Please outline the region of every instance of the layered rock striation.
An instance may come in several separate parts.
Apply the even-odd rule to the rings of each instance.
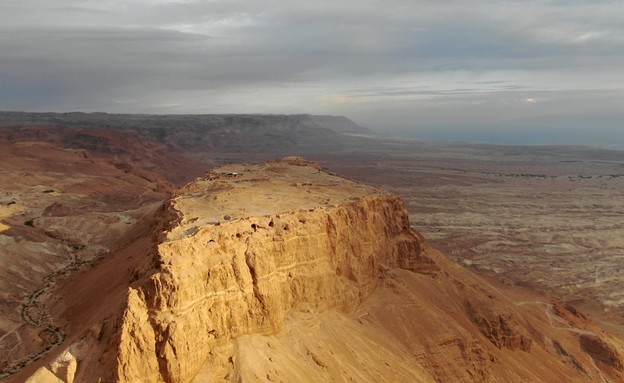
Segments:
[[[287,159],[262,165],[220,168],[184,188],[166,208],[179,217],[163,235],[156,254],[158,270],[130,290],[119,341],[116,375],[118,381],[148,381],[189,382],[214,348],[242,335],[256,333],[264,334],[277,333],[282,327],[287,313],[295,307],[309,306],[321,312],[330,309],[350,313],[376,288],[382,267],[398,267],[424,273],[436,273],[436,266],[423,252],[421,239],[411,230],[406,212],[400,199],[394,195],[335,176],[299,159]]]
[[[568,305],[528,291],[488,283],[430,247],[410,226],[402,201],[393,194],[334,175],[313,163],[294,156],[258,165],[229,165],[216,168],[181,189],[152,216],[146,217],[121,249],[92,269],[74,277],[51,295],[59,296],[52,314],[68,335],[58,353],[38,362],[38,369],[28,382],[125,382],[203,383],[208,382],[411,382],[588,382],[623,381],[624,341],[608,334]]]

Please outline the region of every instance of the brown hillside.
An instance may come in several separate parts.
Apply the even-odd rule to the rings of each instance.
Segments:
[[[50,307],[46,305],[52,288],[70,275],[100,262],[118,249],[136,229],[137,225],[151,215],[174,190],[174,186],[159,174],[163,171],[173,171],[158,167],[159,161],[180,164],[181,168],[176,177],[189,178],[188,170],[196,169],[197,164],[184,169],[181,157],[167,151],[164,147],[138,139],[137,135],[120,132],[85,132],[47,127],[17,130],[12,129],[0,130],[0,242],[2,267],[0,271],[0,378],[4,378],[45,356],[67,336],[66,331],[52,322],[48,315]],[[84,144],[89,136],[100,144],[92,146]],[[141,150],[146,153],[154,150],[151,157],[142,157]]]
[[[609,336],[576,311],[546,296],[491,284],[447,259],[410,228],[407,212],[398,196],[339,177],[301,159],[291,158],[259,165],[230,165],[216,169],[181,189],[153,218],[138,225],[132,241],[93,268],[74,275],[55,288],[49,302],[53,321],[69,334],[60,347],[13,378],[43,383],[55,376],[66,382],[349,382],[622,382],[623,341]]]

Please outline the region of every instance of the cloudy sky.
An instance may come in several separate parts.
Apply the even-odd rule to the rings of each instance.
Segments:
[[[418,138],[483,140],[492,142],[624,144],[624,1],[588,0],[515,1],[475,0],[331,0],[129,0],[125,1],[83,0],[0,0],[0,110],[51,111],[95,111],[141,113],[306,113],[345,115],[374,130]]]

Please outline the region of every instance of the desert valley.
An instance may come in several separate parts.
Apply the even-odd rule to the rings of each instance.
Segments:
[[[1,112],[0,117],[0,262],[0,381],[13,382],[624,382],[624,158],[621,151],[586,146],[517,146],[402,140],[377,135],[343,117],[303,115],[135,115]]]

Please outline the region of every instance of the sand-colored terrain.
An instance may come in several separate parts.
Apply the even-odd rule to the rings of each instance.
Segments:
[[[224,165],[204,174],[199,167],[157,143],[144,141],[133,132],[42,127],[0,130],[0,248],[0,356],[0,378],[12,382],[162,381],[167,382],[256,382],[281,381],[436,382],[623,381],[622,232],[624,165],[618,152],[580,148],[536,148],[409,142],[342,137],[334,152],[311,154],[323,167],[296,157],[255,165]],[[254,160],[269,157],[274,146],[286,151],[302,146],[286,137],[268,144],[244,137],[244,126],[220,142],[221,125],[211,135],[209,151],[193,140],[194,155],[210,162],[230,162],[234,158]],[[412,225],[460,264],[435,251],[421,235],[411,230],[402,201],[390,193],[351,179],[382,187],[403,196]],[[180,147],[202,129],[187,130],[166,130],[167,143]],[[203,174],[165,203],[173,189],[194,174]]]
[[[129,140],[123,133],[108,133],[105,147],[94,147],[92,151],[61,147],[56,142],[70,143],[75,131],[48,128],[20,131],[0,131],[0,246],[0,377],[6,377],[48,354],[65,339],[66,333],[50,318],[48,302],[51,290],[69,275],[89,267],[109,255],[144,217],[152,213],[173,190],[173,186],[157,174],[140,166],[128,156],[102,158],[102,153],[116,150],[119,154],[133,145],[142,149],[142,142]],[[86,132],[81,135],[84,141],[90,137]],[[106,134],[95,135],[96,141]],[[144,158],[140,162],[150,162]]]
[[[56,350],[13,377],[38,383],[53,375],[65,382],[320,382],[595,382],[624,380],[624,341],[609,334],[571,306],[551,297],[522,288],[489,283],[432,248],[409,224],[408,215],[400,199],[390,193],[340,177],[302,159],[290,158],[259,165],[231,165],[217,168],[182,189],[154,215],[152,226],[144,222],[134,239],[94,267],[74,274],[53,290],[51,316],[70,334]]]
[[[20,203],[18,205],[17,201],[11,201],[0,206],[0,232],[7,231],[10,227],[10,226],[2,222],[10,218],[15,215],[24,210],[24,206]]]
[[[383,190],[350,181],[341,177],[335,177],[312,162],[296,157],[288,157],[278,161],[273,161],[258,165],[231,164],[218,167],[212,170],[200,179],[182,189],[175,201],[176,208],[184,218],[170,234],[173,238],[207,225],[256,216],[263,216],[291,211],[303,211],[316,208],[325,208],[356,200],[366,195],[385,194]]]
[[[383,154],[337,156],[322,163],[356,179],[382,186],[404,197],[413,224],[434,245],[471,269],[509,284],[521,285],[554,293],[561,298],[592,313],[598,319],[604,319],[624,337],[624,156],[621,151],[575,147],[522,147],[468,144],[420,143],[391,143]]]

